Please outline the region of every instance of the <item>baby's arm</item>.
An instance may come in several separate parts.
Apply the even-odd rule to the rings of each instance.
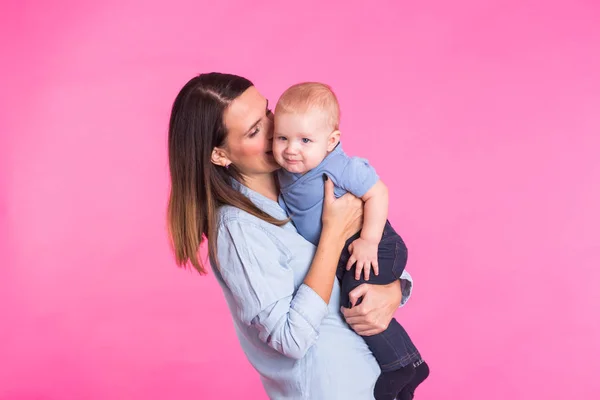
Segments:
[[[369,279],[371,266],[376,275],[378,275],[377,249],[382,236],[387,219],[388,213],[388,190],[385,184],[379,179],[361,198],[365,202],[363,228],[362,227],[361,236],[352,243],[349,248],[351,255],[347,265],[348,271],[356,261],[355,279],[359,279],[364,268],[365,281]]]
[[[378,245],[381,239],[388,215],[388,190],[386,185],[380,180],[361,198],[365,203],[363,229],[362,227],[361,238],[369,242],[375,243]]]

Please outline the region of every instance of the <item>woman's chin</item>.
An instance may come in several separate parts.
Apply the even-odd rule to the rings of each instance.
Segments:
[[[273,168],[273,171],[275,171],[281,168],[281,164],[280,166],[273,157],[267,157],[267,161],[269,165],[269,166]]]

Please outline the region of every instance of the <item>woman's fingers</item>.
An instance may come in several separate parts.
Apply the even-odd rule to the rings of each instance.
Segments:
[[[373,329],[368,325],[356,325],[358,326],[354,327],[355,332],[361,336],[370,336],[381,333],[382,331],[378,329]]]
[[[349,298],[350,302],[353,306],[353,308],[348,310],[348,316],[365,315],[364,307],[358,308],[354,306],[360,298],[366,295],[369,290],[369,285],[363,283],[352,290],[349,294]]]
[[[324,186],[324,194],[325,202],[328,203],[335,201],[334,189],[334,185],[331,179],[325,174],[323,174]]]

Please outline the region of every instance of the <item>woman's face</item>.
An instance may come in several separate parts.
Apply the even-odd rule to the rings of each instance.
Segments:
[[[273,132],[273,115],[268,106],[268,102],[253,85],[245,91],[229,105],[224,114],[224,123],[227,130],[227,136],[223,148],[217,149],[226,165],[233,164],[244,177],[251,177],[262,174],[270,174],[279,168],[273,156],[272,150]]]

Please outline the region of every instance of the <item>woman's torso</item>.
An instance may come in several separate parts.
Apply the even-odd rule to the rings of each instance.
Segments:
[[[256,329],[237,318],[236,305],[219,272],[215,268],[215,273],[224,293],[233,316],[236,332],[247,358],[260,374],[266,391],[271,399],[342,399],[369,400],[373,399],[373,388],[380,371],[379,367],[363,339],[350,329],[340,313],[340,287],[336,279],[328,307],[329,312],[320,325],[318,339],[301,360],[294,360],[279,353],[260,340]],[[241,210],[228,206],[220,208],[220,221],[242,218],[261,225],[264,229],[271,230],[285,248],[281,250],[291,254],[290,261],[287,267],[293,270],[295,290],[301,285],[311,264],[315,251],[315,246],[298,234],[290,222],[282,228],[265,222]],[[263,197],[243,187],[242,191],[260,208],[277,218],[285,217],[285,213],[277,203]]]

